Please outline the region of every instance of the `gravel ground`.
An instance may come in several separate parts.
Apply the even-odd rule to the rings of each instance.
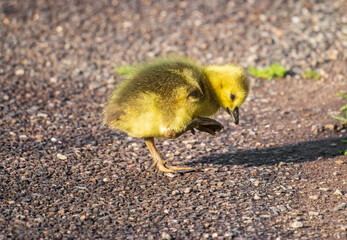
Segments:
[[[347,159],[338,152],[347,148],[340,140],[347,137],[346,131],[332,117],[344,103],[336,94],[347,90],[347,5],[345,0],[287,1],[159,1],[75,0],[47,1],[1,0],[0,6],[0,239],[262,239],[347,239],[347,233]],[[203,64],[236,62],[244,66],[265,66],[277,61],[293,71],[295,75],[276,80],[251,79],[252,86],[250,96],[241,109],[241,124],[234,127],[227,114],[221,113],[215,117],[227,127],[217,136],[187,134],[175,140],[160,140],[158,144],[159,152],[171,163],[183,163],[198,168],[199,172],[179,175],[158,173],[151,168],[151,159],[143,141],[110,130],[102,124],[101,113],[108,94],[121,78],[114,75],[116,66],[135,63],[156,57],[170,54],[187,55]],[[305,69],[316,69],[323,77],[320,81],[303,79],[301,75]]]

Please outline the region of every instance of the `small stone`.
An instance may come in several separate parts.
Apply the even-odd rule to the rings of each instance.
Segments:
[[[293,16],[291,19],[292,23],[296,24],[300,22],[300,18],[296,16]]]
[[[210,236],[210,234],[206,233],[204,233],[203,236],[203,238],[208,239]]]
[[[330,130],[334,130],[335,129],[335,125],[333,124],[327,124],[326,126],[325,124],[325,129]]]
[[[184,194],[185,193],[187,194],[191,192],[191,188],[187,188],[184,190]]]
[[[37,117],[47,118],[48,116],[48,114],[44,113],[39,113],[38,112]]]
[[[42,223],[44,220],[45,219],[38,217],[40,218],[36,218],[35,217],[34,222],[38,223]]]
[[[278,215],[280,211],[280,209],[276,207],[272,207],[270,208],[274,213],[274,214]]]
[[[280,167],[285,166],[285,163],[283,162],[281,162],[277,165]]]
[[[51,77],[49,81],[52,83],[57,83],[57,78],[53,77]]]
[[[260,173],[256,170],[252,170],[251,173],[254,177],[255,176],[259,174]]]
[[[103,178],[103,182],[109,182],[111,180],[108,178]]]
[[[309,215],[312,216],[318,216],[319,214],[319,212],[311,211],[309,211]]]
[[[174,190],[174,192],[173,190],[171,194],[174,196],[179,194],[179,191],[178,190]]]
[[[338,211],[343,210],[346,208],[347,204],[346,203],[342,203],[340,204],[334,208],[334,211]]]
[[[24,75],[24,69],[22,68],[17,69],[15,71],[15,75],[20,76]]]
[[[52,142],[57,142],[57,139],[53,137],[50,139]]]
[[[20,134],[19,139],[24,139],[22,140],[27,139],[27,136],[25,135],[21,135]]]
[[[316,134],[320,132],[323,132],[324,130],[324,126],[319,124],[317,125],[313,125],[311,128],[312,133]]]
[[[176,177],[176,175],[172,173],[166,173],[165,175],[170,178],[172,178]]]
[[[234,234],[229,232],[226,232],[224,235],[224,237],[229,239],[230,238],[234,236]]]
[[[291,226],[291,227],[296,229],[301,228],[305,225],[303,223],[299,221],[296,221],[292,223]]]
[[[319,188],[319,190],[323,191],[327,191],[326,192],[331,190],[328,188]]]
[[[171,237],[168,233],[164,232],[163,232],[161,236],[162,236],[162,239],[169,240],[171,240]]]
[[[40,140],[41,141],[44,137],[44,135],[36,135],[35,138],[36,140]]]
[[[83,221],[87,218],[85,217],[87,216],[83,215],[81,217],[80,215],[80,220]]]
[[[254,181],[253,185],[257,187],[258,187],[260,183],[257,179],[256,181]]]
[[[65,210],[63,209],[61,210],[60,211],[59,209],[58,214],[64,214],[65,212]]]
[[[347,231],[347,225],[343,225],[345,226],[341,226],[341,229],[340,227],[341,231]]]
[[[3,23],[7,25],[10,24],[10,20],[8,18],[4,18],[3,21]]]
[[[278,206],[278,207],[282,212],[286,212],[287,211],[287,207],[283,206]]]
[[[341,165],[345,163],[343,160],[337,160],[334,162],[338,165]]]
[[[57,25],[56,30],[58,33],[63,31],[63,27],[62,26],[58,26]]]
[[[253,199],[258,200],[262,199],[261,198],[257,193],[253,198]]]
[[[340,196],[344,195],[342,191],[340,190],[336,190],[334,193],[334,195],[340,195]]]
[[[57,156],[58,159],[62,160],[66,160],[67,158],[65,155],[58,153]]]
[[[212,238],[218,238],[218,233],[213,233],[212,236]]]

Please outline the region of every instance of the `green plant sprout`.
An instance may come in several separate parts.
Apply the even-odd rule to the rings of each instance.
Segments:
[[[312,79],[319,80],[321,77],[321,75],[314,70],[306,70],[303,75],[303,78],[306,79]]]
[[[116,73],[120,75],[127,75],[134,71],[135,67],[133,66],[118,66],[120,67],[116,67]]]
[[[333,118],[340,120],[340,121],[342,125],[347,125],[347,104],[345,105],[344,106],[340,108],[340,111],[344,112],[342,114],[342,116],[333,116]],[[347,95],[345,94],[340,93],[336,95],[343,97],[341,98],[347,99]]]
[[[341,152],[345,155],[347,155],[347,149],[346,148],[345,150]],[[341,142],[347,143],[347,140],[341,140]]]
[[[269,79],[277,78],[281,78],[285,76],[288,71],[285,67],[281,66],[278,62],[275,62],[275,63],[265,68],[260,69],[260,68],[249,67],[248,69],[251,75],[258,78]]]

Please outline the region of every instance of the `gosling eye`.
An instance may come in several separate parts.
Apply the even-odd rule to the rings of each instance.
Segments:
[[[231,93],[230,96],[230,97],[234,102],[235,98],[235,95]]]

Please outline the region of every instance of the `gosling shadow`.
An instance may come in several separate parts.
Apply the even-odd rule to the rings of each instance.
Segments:
[[[341,155],[341,152],[347,148],[347,144],[340,141],[347,138],[345,137],[340,138],[334,138],[312,141],[301,142],[293,144],[270,148],[262,149],[256,149],[258,148],[243,151],[239,151],[221,154],[212,154],[206,157],[201,158],[191,162],[188,164],[193,166],[199,164],[209,164],[226,166],[237,165],[243,165],[248,167],[266,165],[275,165],[281,162],[290,162],[297,163],[311,161],[315,161],[320,158],[329,158]]]

